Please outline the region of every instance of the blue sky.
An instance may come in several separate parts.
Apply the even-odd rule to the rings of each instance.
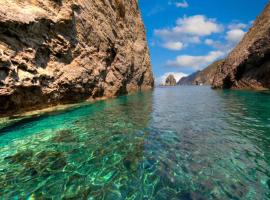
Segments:
[[[147,38],[149,45],[153,69],[156,79],[160,81],[164,79],[168,73],[174,73],[178,79],[184,74],[190,74],[205,67],[212,62],[221,58],[225,57],[228,52],[239,42],[268,2],[268,0],[139,0],[141,10],[147,33]]]

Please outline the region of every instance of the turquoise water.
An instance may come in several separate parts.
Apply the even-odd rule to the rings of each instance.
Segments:
[[[232,199],[263,200],[270,199],[270,92],[234,91],[216,91],[206,87],[173,87],[171,88],[157,88],[152,92],[141,93],[86,105],[58,112],[27,118],[14,120],[0,125],[0,199],[94,199],[115,200],[119,199],[136,200],[177,200],[207,200],[216,199],[221,200]]]

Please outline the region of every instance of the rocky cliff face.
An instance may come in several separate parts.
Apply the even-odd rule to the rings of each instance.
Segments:
[[[154,83],[144,28],[138,7],[137,0],[26,0],[22,1],[14,0],[0,0],[0,108],[0,114],[10,112],[38,108],[61,103],[67,103],[92,98],[116,96],[138,90],[152,88]]]
[[[263,89],[270,88],[270,4],[268,4],[260,16],[256,20],[253,27],[250,30],[239,44],[229,55],[226,59],[223,65],[220,66],[214,79],[213,88],[242,88]]]
[[[193,85],[195,79],[200,72],[201,71],[197,71],[197,72],[191,74],[191,75],[184,77],[183,77],[178,81],[177,85]]]
[[[176,79],[175,78],[172,74],[168,76],[165,81],[165,86],[175,86],[176,84]]]
[[[202,71],[198,71],[194,73],[187,77],[183,77],[183,78],[179,80],[178,84],[181,85],[197,85],[201,84],[206,85],[211,85],[215,76],[217,69],[223,64],[224,60],[220,60],[213,63],[207,67],[203,70]]]
[[[195,83],[206,85],[211,85],[213,82],[217,69],[223,64],[224,60],[220,60],[213,63],[207,67],[203,70],[198,73],[193,82],[193,84],[197,84]]]

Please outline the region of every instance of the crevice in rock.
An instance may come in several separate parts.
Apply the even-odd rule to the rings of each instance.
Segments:
[[[80,5],[76,4],[73,3],[71,6],[72,11],[78,13],[76,14],[81,14],[81,9]]]
[[[0,81],[3,81],[7,78],[8,74],[8,70],[6,69],[0,69]]]
[[[8,96],[0,96],[0,100],[1,104],[0,109],[0,114],[3,113],[4,113],[8,110],[13,110],[14,104],[10,101],[10,97]]]
[[[109,49],[108,47],[106,54],[107,52],[107,55],[105,59],[106,65],[107,67],[111,66],[115,59],[117,54],[117,51],[115,47],[113,46],[115,45],[110,45]]]
[[[138,84],[140,88],[140,91],[144,81],[145,71],[140,78],[139,82],[138,80]]]
[[[240,65],[239,66],[236,70],[235,77],[235,78],[238,82],[242,77],[245,72],[246,68],[246,64],[245,63]]]
[[[129,69],[126,75],[124,75],[125,77],[123,80],[121,85],[122,85],[119,90],[118,90],[116,94],[119,95],[123,95],[128,94],[128,90],[127,87],[130,82],[131,84],[132,78],[133,78],[135,73],[134,74],[135,70],[134,63],[132,63],[131,65],[130,63]],[[141,86],[138,82],[138,86],[141,87]]]
[[[231,88],[233,85],[233,81],[232,81],[230,76],[228,74],[223,81],[223,88],[226,89]]]
[[[58,6],[62,6],[62,0],[50,0]]]
[[[46,67],[50,59],[50,55],[51,53],[49,49],[43,46],[39,48],[38,48],[36,52],[34,60],[35,60],[35,64],[39,67],[43,68],[47,68]]]
[[[123,2],[123,0],[115,0],[116,4],[116,8],[119,15],[122,19],[124,19],[126,14],[126,11],[125,6]]]

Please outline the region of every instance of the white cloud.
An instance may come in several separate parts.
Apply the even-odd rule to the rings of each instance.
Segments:
[[[214,44],[215,43],[214,40],[210,39],[206,39],[204,42],[205,44],[210,46]]]
[[[249,25],[253,26],[255,21],[256,20],[251,20],[249,23]]]
[[[243,23],[235,21],[234,21],[225,27],[226,28],[226,32],[221,32],[223,33],[219,35],[223,38],[220,40],[213,40],[212,38],[208,38],[204,40],[204,44],[209,46],[216,50],[224,52],[224,55],[227,54],[241,41],[250,25],[250,24]]]
[[[203,36],[210,35],[213,33],[217,33],[221,31],[222,29],[221,25],[217,24],[215,19],[210,19],[203,15],[197,15],[189,17],[184,17],[177,20],[177,26],[172,30],[179,33],[183,33],[192,35]]]
[[[182,55],[176,57],[176,60],[170,61],[167,62],[167,66],[179,67],[186,68],[191,68],[197,70],[202,69],[200,68],[205,67],[223,56],[224,56],[224,53],[221,51],[210,51],[208,55],[200,56]]]
[[[171,42],[181,42],[185,47],[192,43],[197,44],[201,43],[201,37],[208,36],[213,35],[211,34],[222,32],[223,28],[223,26],[217,23],[215,19],[207,18],[206,16],[202,15],[197,15],[193,16],[180,18],[176,21],[176,25],[174,27],[170,28],[158,29],[154,30],[154,34],[163,40],[164,44],[161,46],[165,46],[166,43]]]
[[[204,44],[209,46],[216,50],[218,50],[224,52],[224,54],[227,54],[241,41],[245,34],[247,29],[248,29],[249,25],[247,24],[233,21],[233,22],[226,26],[226,30],[228,30],[219,35],[222,36],[218,38],[221,40],[213,40],[212,38],[208,38],[204,40]]]
[[[187,74],[180,72],[168,72],[166,73],[160,77],[156,79],[156,83],[157,85],[162,84],[164,84],[166,80],[166,79],[170,74],[174,75],[175,78],[177,82],[183,77],[189,76]]]
[[[176,7],[181,8],[188,8],[189,6],[188,2],[185,0],[181,2],[177,2],[175,3]]]
[[[233,30],[229,30],[226,34],[226,38],[228,42],[236,44],[234,43],[237,43],[241,41],[245,34],[245,32],[241,29],[231,29]]]
[[[170,42],[166,42],[163,46],[163,47],[168,49],[171,50],[178,51],[176,50],[181,50],[184,46],[182,42],[174,42],[168,41]]]
[[[232,23],[228,25],[228,29],[230,30],[235,29],[244,29],[248,27],[248,25],[243,23]]]
[[[159,36],[162,38],[178,38],[183,36],[184,35],[199,36],[203,36],[212,35],[210,34],[221,32],[223,29],[222,25],[218,24],[215,19],[210,19],[203,15],[196,15],[194,16],[188,17],[184,16],[183,18],[179,18],[176,23],[176,26],[170,29],[156,29],[155,31],[155,35]]]
[[[247,23],[242,23],[238,21],[234,20],[230,24],[224,25],[218,23],[216,19],[208,17],[204,15],[196,15],[192,16],[185,16],[181,18],[177,19],[175,26],[170,28],[156,29],[153,33],[160,38],[162,43],[161,46],[171,50],[180,50],[187,47],[191,44],[197,44],[210,46],[213,50],[209,52],[205,55],[181,55],[177,56],[174,60],[167,61],[166,66],[169,66],[183,68],[190,68],[195,70],[199,70],[207,66],[217,60],[222,58],[227,55],[244,36],[247,30],[251,25]]]
[[[160,6],[161,5],[156,5],[154,6],[153,6],[151,10],[148,12],[147,16],[152,16],[157,14],[165,10],[165,8]]]
[[[189,43],[197,44],[201,43],[201,41],[200,37],[196,36],[192,37],[183,37],[186,42]]]
[[[229,46],[228,45],[227,43],[220,42],[222,41],[220,41],[211,39],[207,38],[209,39],[205,39],[204,44],[213,48],[214,49],[224,52],[227,52],[227,49],[232,47],[227,47]],[[231,46],[231,43],[230,45]]]

